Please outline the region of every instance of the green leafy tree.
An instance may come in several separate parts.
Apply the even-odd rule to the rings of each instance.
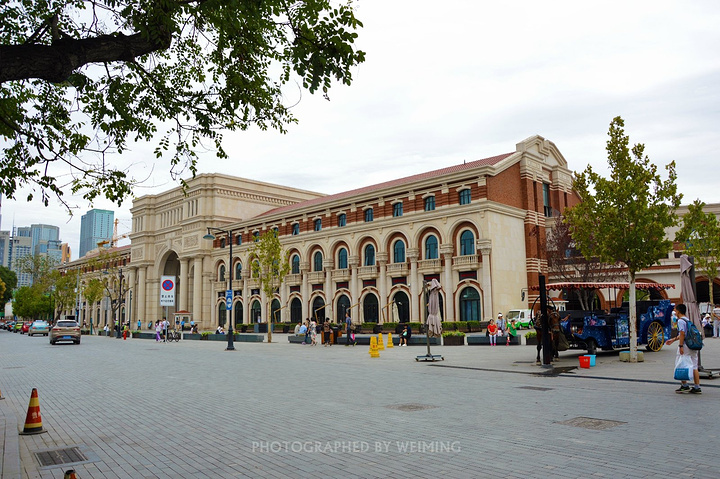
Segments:
[[[698,200],[688,206],[688,211],[682,218],[682,226],[675,236],[675,241],[685,243],[685,251],[689,256],[693,256],[696,269],[708,277],[710,303],[714,303],[713,297],[713,282],[718,276],[720,265],[720,225],[715,214],[703,212],[705,203]]]
[[[108,154],[126,152],[131,141],[156,141],[155,158],[169,157],[171,174],[176,178],[187,171],[196,174],[197,151],[213,145],[220,159],[228,157],[222,146],[223,131],[245,130],[251,126],[282,131],[295,120],[282,87],[300,85],[312,93],[319,91],[326,97],[333,81],[351,84],[353,68],[365,60],[365,53],[355,48],[356,30],[362,27],[350,2],[335,6],[328,0],[289,2],[282,0],[7,0],[0,5],[0,135],[2,142],[0,193],[14,199],[18,189],[27,185],[40,194],[45,205],[52,196],[62,199],[65,186],[91,200],[101,195],[120,204],[136,183],[127,170],[110,165]]]
[[[25,274],[29,274],[32,278],[33,287],[37,288],[44,293],[48,293],[53,288],[56,277],[53,274],[59,263],[56,259],[45,255],[28,255],[18,258],[16,265],[18,271]]]
[[[68,309],[74,309],[78,298],[76,290],[79,270],[68,270],[65,274],[61,274],[59,270],[54,270],[52,274],[54,278],[54,287],[52,291],[55,307],[55,320],[59,319],[62,312]]]
[[[4,266],[0,266],[0,280],[5,284],[5,290],[0,297],[0,308],[4,309],[6,303],[12,299],[13,292],[17,286],[17,276],[15,272]]]
[[[104,294],[104,286],[102,281],[98,278],[89,278],[81,287],[82,295],[85,299],[86,303],[91,306],[91,311],[93,310],[92,306],[96,305],[102,298]],[[92,331],[92,313],[89,321]]]
[[[120,263],[120,257],[117,251],[101,249],[98,255],[88,261],[88,264],[93,270],[101,272],[97,279],[102,287],[101,297],[109,297],[110,308],[113,321],[120,321],[120,312],[122,305],[127,297],[127,283],[125,278],[122,274],[122,269]],[[86,299],[88,298],[86,293]]]
[[[657,172],[657,168],[644,154],[644,145],[638,144],[629,149],[629,137],[625,135],[623,118],[615,117],[610,125],[607,146],[610,178],[603,178],[589,166],[574,179],[574,187],[582,202],[565,212],[575,244],[585,257],[596,257],[605,263],[622,263],[627,267],[630,286],[630,350],[631,361],[637,361],[637,325],[635,279],[637,272],[653,265],[666,256],[672,245],[671,241],[665,238],[665,229],[678,223],[678,218],[675,212],[683,196],[677,192],[675,166],[674,161],[667,165],[668,177],[664,182]]]
[[[272,342],[272,325],[273,319],[270,313],[271,309],[271,304],[275,294],[279,289],[290,270],[290,265],[288,257],[288,252],[283,250],[281,243],[275,230],[269,230],[260,236],[257,242],[255,242],[251,251],[251,255],[255,258],[251,263],[252,267],[252,277],[257,279],[264,293],[267,303],[265,308],[269,318],[268,323],[268,343]]]
[[[20,288],[15,292],[13,306],[13,313],[19,317],[27,319],[50,319],[53,314],[53,308],[52,299],[50,295],[33,286],[25,286]]]

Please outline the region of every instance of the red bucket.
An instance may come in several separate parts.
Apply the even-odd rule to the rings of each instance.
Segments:
[[[581,368],[590,368],[590,357],[588,356],[579,356],[579,364]]]

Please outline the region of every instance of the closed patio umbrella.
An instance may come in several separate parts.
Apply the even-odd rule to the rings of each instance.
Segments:
[[[424,356],[417,356],[416,361],[424,360],[425,361],[435,361],[436,359],[445,360],[441,355],[432,355],[430,349],[430,336],[441,336],[442,329],[439,312],[439,291],[441,287],[440,283],[435,278],[429,283],[424,283],[423,288],[425,294],[426,292],[428,299],[428,314],[425,328],[426,332],[427,354]]]

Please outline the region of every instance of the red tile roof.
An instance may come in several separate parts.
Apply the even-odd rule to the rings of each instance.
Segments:
[[[277,208],[263,213],[258,217],[283,213],[297,209],[318,205],[346,198],[365,194],[382,189],[394,187],[440,176],[480,167],[494,165],[515,153],[513,152],[473,161],[444,168],[414,175],[356,189],[325,196]]]

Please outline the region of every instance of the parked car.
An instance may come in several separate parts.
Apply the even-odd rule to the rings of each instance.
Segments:
[[[518,328],[529,328],[533,315],[531,309],[511,309],[508,313],[505,319],[508,323],[514,319]]]
[[[77,322],[73,320],[58,320],[54,327],[50,330],[49,341],[51,345],[55,344],[62,341],[71,341],[79,345],[81,341],[81,335],[80,328]]]
[[[41,334],[45,336],[48,336],[50,328],[48,322],[43,320],[33,321],[28,330],[28,336],[32,336],[36,334]]]
[[[22,323],[21,330],[20,329],[21,334],[29,333],[28,332],[30,327],[32,323],[33,322],[27,321]]]

